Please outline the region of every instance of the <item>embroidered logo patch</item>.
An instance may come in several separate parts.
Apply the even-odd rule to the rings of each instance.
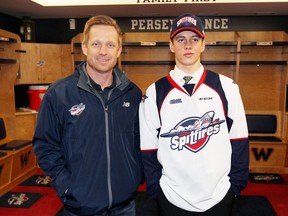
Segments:
[[[170,146],[172,150],[177,150],[179,151],[185,148],[193,152],[197,152],[201,150],[207,143],[209,139],[212,135],[217,134],[220,130],[220,124],[224,122],[224,120],[214,119],[214,115],[215,115],[214,111],[210,111],[199,117],[191,117],[183,120],[179,123],[172,129],[168,132],[160,135],[162,137],[167,137],[171,138],[171,144]]]
[[[72,106],[70,110],[69,109],[70,114],[74,116],[77,115],[77,116],[81,114],[83,111],[84,109],[85,111],[85,104],[81,103],[78,105],[76,105]]]

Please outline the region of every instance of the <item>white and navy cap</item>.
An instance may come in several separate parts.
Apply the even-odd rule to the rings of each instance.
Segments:
[[[184,14],[174,19],[172,25],[170,32],[170,39],[173,39],[179,32],[184,31],[192,31],[199,35],[202,38],[204,38],[205,34],[204,33],[204,27],[202,22],[200,18],[194,15],[190,14]]]

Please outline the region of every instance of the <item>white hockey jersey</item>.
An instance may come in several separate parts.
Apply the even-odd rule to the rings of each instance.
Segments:
[[[139,109],[141,146],[148,193],[155,195],[159,183],[167,199],[176,206],[188,211],[202,212],[207,210],[222,200],[232,184],[233,191],[238,195],[247,184],[248,176],[249,155],[248,132],[244,109],[238,87],[230,78],[205,70],[200,72],[199,79],[192,94],[188,94],[175,77],[176,72],[172,70],[167,77],[162,78],[148,88]],[[159,164],[157,168],[155,163],[157,158]]]

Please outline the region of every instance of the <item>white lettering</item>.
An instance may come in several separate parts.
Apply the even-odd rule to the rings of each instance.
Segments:
[[[169,30],[170,28],[170,26],[168,26],[169,22],[169,20],[167,19],[163,19],[162,22],[162,30]]]
[[[131,30],[145,30],[149,31],[154,30],[161,30],[165,31],[169,30],[172,24],[173,20],[173,19],[137,19],[132,19],[131,22]]]
[[[140,21],[139,19],[139,30],[144,30],[146,28],[145,23],[146,25],[146,20],[141,19]]]
[[[147,20],[147,30],[153,30],[154,29],[153,20]]]
[[[179,139],[179,143],[178,150],[182,150],[184,146],[185,146],[188,140],[186,139],[190,137],[188,136],[181,136]]]
[[[155,28],[156,30],[160,30],[161,28],[161,20],[157,19],[159,20],[155,20]]]
[[[216,30],[223,29],[228,29],[228,20],[229,22],[228,18],[216,18],[212,19],[212,18],[210,19],[205,19],[204,26],[205,29],[218,29]]]
[[[170,146],[172,150],[182,150],[187,144],[192,145],[198,143],[199,141],[207,136],[212,136],[213,134],[217,134],[220,130],[220,126],[221,125],[217,124],[216,125],[205,128],[201,130],[191,131],[191,133],[189,134],[182,135],[179,137],[180,136],[175,136],[171,138],[171,146]]]
[[[174,19],[131,19],[131,30],[136,31],[146,31],[144,30],[150,31],[157,30],[169,31],[171,27],[173,20]],[[224,30],[228,29],[229,18],[208,18],[202,21],[204,21],[204,28],[207,30]],[[195,21],[191,20],[189,21],[193,22]]]
[[[221,29],[228,29],[228,18],[224,18],[226,19],[222,19],[222,22]]]
[[[171,143],[171,148],[172,150],[176,150],[178,148],[179,144],[179,137],[178,136],[174,136],[173,138],[172,136]]]
[[[134,19],[132,19],[131,22],[131,30],[135,30],[136,26],[138,26],[138,20]]]

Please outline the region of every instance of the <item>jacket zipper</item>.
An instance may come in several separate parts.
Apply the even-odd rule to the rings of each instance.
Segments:
[[[109,142],[110,144],[109,133],[109,110],[108,106],[97,92],[93,91],[93,92],[100,100],[102,104],[104,109],[105,119],[105,125],[106,141],[106,145],[107,163],[107,178],[108,196],[109,199],[108,204],[108,211],[112,206],[112,200],[113,202],[112,192],[111,173],[111,160],[110,151],[110,147]],[[111,95],[113,90],[108,93],[108,97],[107,101],[108,101]]]
[[[107,103],[108,102],[113,91],[113,89],[109,91],[108,94],[107,100],[105,104],[105,124],[106,136],[107,154],[107,182],[108,186],[109,204],[108,208],[109,210],[112,206],[113,197],[112,192],[111,174],[111,157],[110,150],[109,127],[109,109]]]
[[[106,150],[107,160],[107,178],[108,196],[108,211],[112,206],[112,200],[113,202],[112,192],[111,173],[111,161],[110,152],[110,148],[109,141],[110,143],[109,134],[109,110],[108,106],[103,100],[99,94],[95,91],[94,94],[98,97],[102,104],[104,109],[105,127]],[[111,90],[108,94],[108,98],[107,102],[109,99],[111,94]]]
[[[111,168],[110,170],[111,164],[110,150],[109,141],[110,143],[109,138],[108,116],[109,110],[107,104],[105,107],[105,124],[106,138],[107,160],[107,182],[108,186],[109,204],[108,208],[109,210],[112,206],[112,194],[111,177]]]

